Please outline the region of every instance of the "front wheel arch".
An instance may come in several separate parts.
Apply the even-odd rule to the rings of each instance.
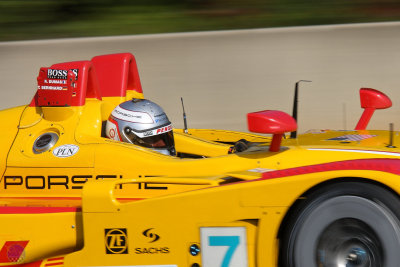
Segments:
[[[280,239],[279,256],[279,266],[294,266],[294,264],[287,264],[288,260],[284,260],[288,249],[289,235],[292,235],[292,231],[296,227],[295,231],[299,230],[297,224],[304,222],[302,218],[298,218],[308,209],[307,205],[315,205],[315,201],[323,203],[328,199],[343,195],[346,196],[356,196],[347,200],[343,197],[342,200],[337,199],[337,205],[341,201],[351,201],[353,206],[358,201],[355,197],[360,196],[360,199],[364,199],[364,205],[373,207],[375,201],[380,202],[379,198],[383,198],[382,201],[387,203],[382,205],[383,206],[387,205],[389,210],[395,214],[393,217],[395,217],[397,222],[400,217],[400,211],[396,211],[400,208],[400,199],[398,194],[386,186],[375,181],[362,178],[339,178],[327,181],[310,189],[301,196],[288,211],[285,216],[278,233],[278,238]],[[367,201],[371,198],[371,204]],[[363,212],[359,211],[360,215]],[[396,229],[398,228],[396,223]],[[314,230],[308,230],[311,232]],[[320,238],[319,236],[314,238]],[[373,239],[374,237],[368,237]]]

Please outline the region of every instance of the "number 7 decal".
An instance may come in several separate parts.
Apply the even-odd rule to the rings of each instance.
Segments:
[[[228,249],[222,262],[221,267],[228,267],[234,253],[239,244],[240,240],[240,236],[209,236],[209,246],[228,246]]]
[[[202,264],[203,267],[244,267],[248,266],[247,253],[247,246],[246,227],[202,227],[200,228]]]

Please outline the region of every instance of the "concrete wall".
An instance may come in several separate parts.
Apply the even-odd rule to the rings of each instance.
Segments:
[[[294,83],[302,78],[313,82],[300,84],[299,127],[300,133],[309,129],[353,129],[362,111],[359,105],[359,87],[370,87],[384,91],[393,99],[392,109],[377,112],[371,123],[371,128],[387,129],[389,122],[395,123],[395,129],[400,129],[400,23],[381,23],[377,24],[365,24],[265,29],[231,31],[93,38],[67,39],[0,43],[0,109],[29,103],[36,89],[36,78],[39,68],[60,62],[89,59],[96,55],[109,53],[130,52],[136,56],[145,96],[163,106],[176,127],[182,127],[180,96],[184,98],[189,127],[246,130],[246,113],[266,109],[278,109],[291,113]]]

